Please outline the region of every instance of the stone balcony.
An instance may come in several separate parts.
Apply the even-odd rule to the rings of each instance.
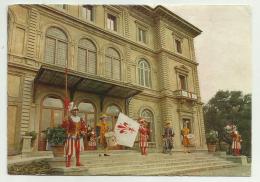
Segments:
[[[177,91],[173,91],[173,94],[175,98],[180,99],[184,99],[192,101],[196,101],[198,98],[196,94],[195,93],[184,90],[175,90]]]

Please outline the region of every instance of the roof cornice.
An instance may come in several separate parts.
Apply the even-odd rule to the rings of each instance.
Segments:
[[[168,9],[160,5],[158,5],[153,9],[154,13],[161,16],[162,17],[167,19],[171,22],[175,23],[181,27],[187,30],[193,34],[195,38],[196,37],[203,31],[198,28],[185,20]]]
[[[152,18],[158,17],[162,17],[186,30],[192,34],[195,37],[201,34],[202,30],[201,30],[195,26],[185,20],[168,9],[160,5],[159,5],[154,8],[152,8],[146,5],[134,5],[133,7],[137,10],[142,12],[144,14]]]

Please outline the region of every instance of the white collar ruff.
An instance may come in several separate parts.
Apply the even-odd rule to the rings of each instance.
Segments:
[[[74,116],[72,115],[71,117],[72,121],[78,123],[80,121],[80,117],[78,116]]]

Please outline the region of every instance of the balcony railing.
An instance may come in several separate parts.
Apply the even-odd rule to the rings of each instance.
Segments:
[[[192,100],[197,100],[197,95],[194,93],[184,90],[177,90],[173,92],[175,97],[178,98],[180,98]]]

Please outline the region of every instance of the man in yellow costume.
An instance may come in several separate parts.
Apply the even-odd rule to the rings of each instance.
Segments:
[[[109,131],[109,127],[107,123],[107,116],[104,114],[103,113],[100,117],[100,122],[101,120],[100,127],[100,144],[103,146],[104,150],[104,156],[110,156],[106,153],[108,153],[108,145],[106,140],[105,133],[107,133]]]
[[[184,152],[187,153],[187,152],[190,153],[189,149],[188,148],[190,144],[190,142],[188,136],[190,132],[189,128],[187,127],[188,121],[186,121],[185,124],[184,128],[181,130],[181,135],[182,133],[183,138]]]

